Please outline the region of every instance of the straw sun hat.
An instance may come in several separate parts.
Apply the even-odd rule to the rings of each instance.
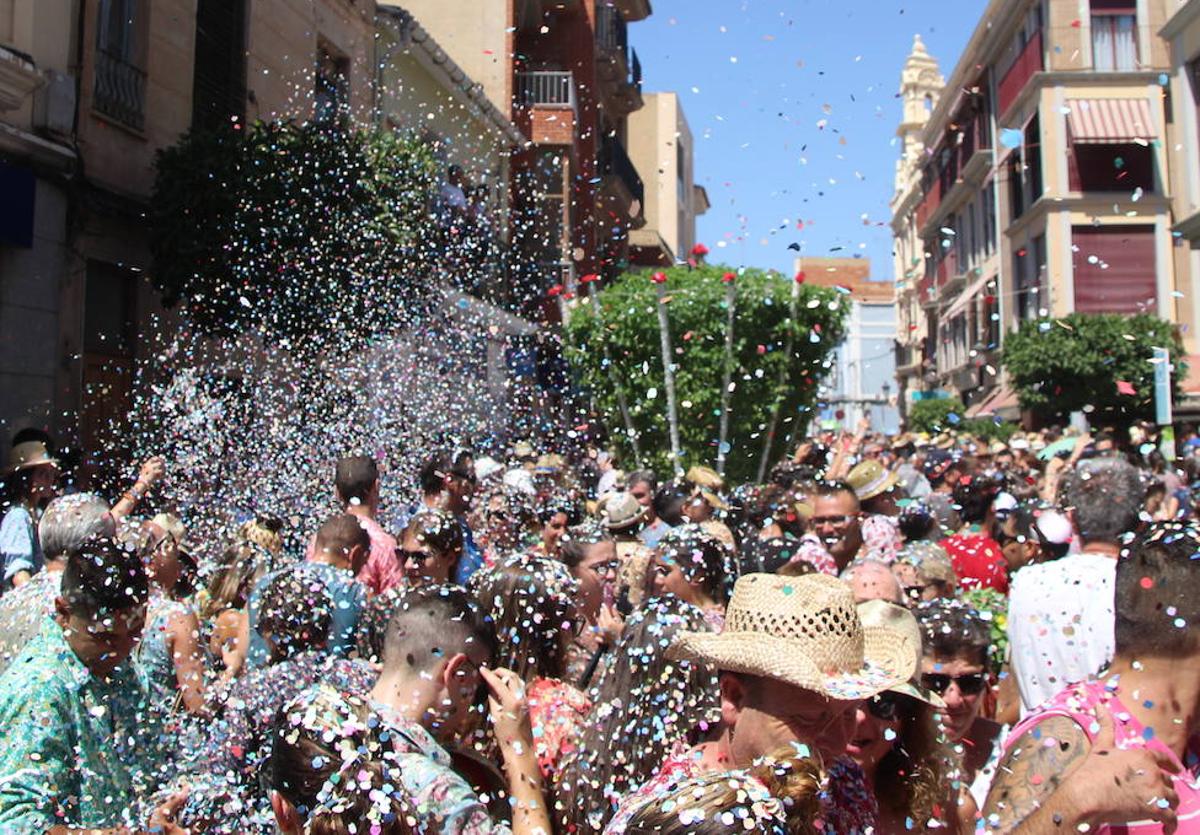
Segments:
[[[12,447],[10,452],[8,466],[6,470],[8,474],[35,467],[46,465],[57,467],[59,463],[57,459],[51,456],[45,444],[40,441],[34,440],[20,443]]]
[[[724,629],[721,633],[681,632],[668,650],[668,657],[705,663],[720,670],[768,677],[839,700],[863,699],[910,681],[915,672],[920,647],[907,632],[884,625],[863,626],[850,587],[833,576],[816,574],[794,577],[756,573],[743,576],[737,583],[727,609]]]

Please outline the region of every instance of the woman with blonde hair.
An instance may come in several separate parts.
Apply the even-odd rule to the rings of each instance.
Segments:
[[[712,773],[682,781],[637,811],[625,828],[627,835],[726,835],[743,832],[764,833],[768,835],[814,835],[825,830],[815,824],[821,812],[820,796],[823,790],[823,775],[818,761],[800,751],[784,748],[747,769]]]

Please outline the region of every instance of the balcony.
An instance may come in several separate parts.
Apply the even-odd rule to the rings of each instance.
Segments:
[[[535,144],[570,145],[574,143],[577,115],[577,99],[575,83],[570,71],[525,71],[517,74],[517,125]]]
[[[644,184],[621,142],[614,137],[609,136],[602,139],[597,161],[598,172],[601,178],[600,199],[603,209],[610,211],[618,218],[628,218],[630,228],[639,228],[645,224],[644,210]]]
[[[93,107],[96,111],[134,130],[141,131],[144,125],[144,109],[146,74],[142,69],[101,49],[95,53],[95,81]]]
[[[636,51],[630,49],[628,42],[627,22],[618,8],[601,0],[596,7],[597,72],[602,102],[606,108],[613,111],[618,115],[626,115],[643,107],[642,90],[642,69]]]
[[[1016,100],[1034,74],[1042,70],[1044,66],[1042,37],[1040,31],[1027,42],[1020,55],[1001,80],[997,88],[998,99],[997,116],[1002,117]]]
[[[30,56],[0,45],[0,111],[12,110],[21,106],[26,98],[45,82]]]

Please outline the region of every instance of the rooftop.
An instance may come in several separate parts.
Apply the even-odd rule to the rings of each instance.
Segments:
[[[849,290],[852,298],[856,301],[868,303],[893,303],[895,294],[894,285],[891,281],[871,281],[870,276],[870,259],[809,257],[796,259],[796,273],[804,272],[806,283],[828,287],[839,287]]]

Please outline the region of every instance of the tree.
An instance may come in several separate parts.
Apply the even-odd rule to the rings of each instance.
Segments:
[[[798,285],[793,306],[793,283],[775,272],[701,264],[695,267],[675,267],[659,273],[639,272],[624,274],[599,292],[600,317],[589,302],[574,307],[566,331],[568,360],[613,430],[626,464],[634,460],[618,398],[624,394],[646,461],[662,472],[672,471],[658,316],[658,287],[664,288],[674,360],[683,466],[699,463],[713,465],[718,451],[729,283],[735,283],[736,294],[727,463],[727,475],[736,481],[754,479],[774,409],[779,408],[778,428],[771,443],[771,461],[783,452],[788,438],[807,427],[819,382],[828,369],[830,356],[843,338],[843,324],[848,311],[848,297],[831,288]],[[792,355],[784,354],[790,332]]]
[[[205,333],[218,336],[250,332],[298,349],[322,346],[325,334],[335,334],[339,345],[352,344],[379,330],[393,328],[421,302],[433,261],[429,233],[438,183],[432,151],[419,141],[381,130],[363,131],[326,123],[259,122],[243,130],[231,126],[214,132],[192,132],[158,154],[150,214],[154,281],[168,306],[182,303],[191,322]]]
[[[1015,424],[985,417],[967,418],[965,406],[959,398],[942,398],[916,401],[909,407],[908,428],[912,431],[933,434],[952,431],[971,435],[982,440],[1006,440],[1017,430]]]
[[[1172,397],[1178,397],[1178,382],[1185,372],[1183,347],[1173,324],[1150,315],[1074,314],[1059,319],[1040,319],[1024,323],[1020,329],[1007,335],[1000,360],[1009,372],[1022,406],[1048,418],[1060,418],[1080,410],[1091,414],[1093,423],[1106,420],[1121,423],[1154,415],[1154,381],[1153,348],[1168,347],[1175,367]]]

